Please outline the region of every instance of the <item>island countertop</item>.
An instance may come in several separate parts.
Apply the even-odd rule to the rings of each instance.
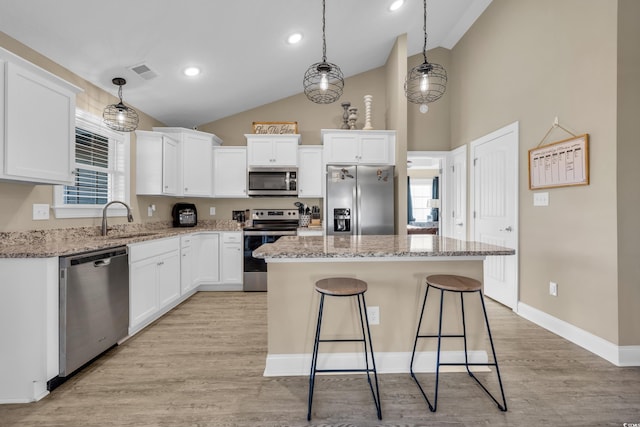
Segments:
[[[254,257],[275,261],[302,259],[341,258],[345,259],[362,258],[398,258],[449,257],[477,257],[511,255],[516,254],[514,249],[478,242],[461,240],[434,235],[362,235],[358,236],[285,236],[272,243],[263,245],[252,252]]]

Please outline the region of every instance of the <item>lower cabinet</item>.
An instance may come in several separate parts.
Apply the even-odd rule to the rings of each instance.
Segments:
[[[130,307],[130,315],[129,334],[135,332],[158,317],[172,307],[178,301],[181,294],[180,245],[179,237],[175,237],[132,244],[129,247]]]
[[[222,233],[221,260],[221,282],[226,285],[234,285],[232,284],[242,285],[243,281],[243,237],[241,232],[227,232]]]

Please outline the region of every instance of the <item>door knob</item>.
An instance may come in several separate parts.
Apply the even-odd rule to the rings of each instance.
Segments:
[[[505,229],[501,229],[498,231],[504,231],[511,232],[513,230],[511,226],[506,227]]]

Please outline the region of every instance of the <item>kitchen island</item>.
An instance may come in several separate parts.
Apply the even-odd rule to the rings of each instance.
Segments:
[[[431,274],[456,274],[483,280],[483,261],[486,256],[503,256],[516,254],[514,249],[432,235],[390,235],[386,236],[286,236],[273,243],[264,245],[254,251],[254,257],[266,259],[268,269],[268,352],[265,371],[265,376],[308,375],[320,297],[313,287],[317,280],[333,276],[352,277],[367,281],[368,289],[365,295],[367,307],[379,307],[379,325],[370,325],[378,370],[382,373],[408,372],[412,348],[420,309],[425,290],[425,277]],[[348,338],[358,334],[355,298],[330,298],[325,305],[323,325],[323,338]],[[485,331],[482,322],[481,306],[478,298],[465,298],[465,311],[467,318],[468,343],[472,362],[483,362],[487,360]],[[356,364],[362,361],[361,347],[352,343],[325,343],[320,349],[319,364],[322,364],[326,353],[332,353],[331,368]],[[444,332],[449,333],[461,333],[460,300],[452,295],[445,295]],[[415,371],[433,371],[435,366],[435,344],[422,339],[416,357]],[[443,346],[443,360],[460,361],[462,341],[449,340]],[[432,326],[437,324],[438,293],[434,293],[435,299],[430,297],[424,322]]]

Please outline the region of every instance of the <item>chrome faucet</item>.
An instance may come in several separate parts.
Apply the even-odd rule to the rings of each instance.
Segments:
[[[117,203],[121,204],[126,207],[127,211],[127,218],[129,223],[134,221],[131,209],[125,202],[119,201],[111,201],[104,206],[103,211],[102,223],[101,234],[102,236],[106,236],[108,231],[107,224],[107,208],[111,205]]]

